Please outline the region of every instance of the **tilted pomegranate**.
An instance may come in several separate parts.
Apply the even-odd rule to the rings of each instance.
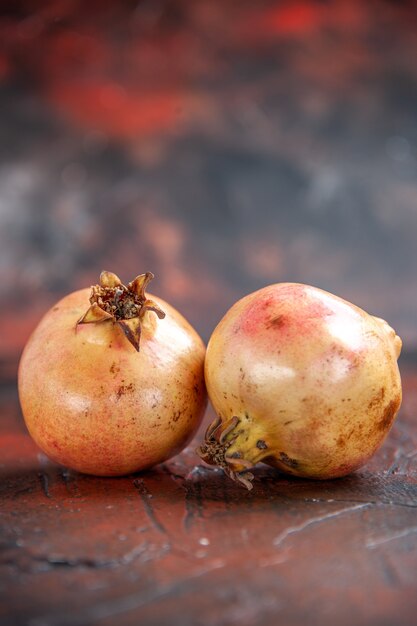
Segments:
[[[213,332],[207,348],[205,371],[207,390],[218,417],[208,429],[205,440],[197,452],[205,462],[222,467],[229,476],[250,488],[253,476],[248,470],[261,460],[289,474],[318,479],[324,479],[343,476],[362,466],[374,453],[387,435],[401,404],[401,384],[397,361],[401,348],[401,340],[385,321],[370,315],[356,306],[320,289],[300,284],[285,283],[269,286],[243,298],[229,310]]]
[[[153,276],[150,272],[139,276],[125,287],[114,273],[102,272],[99,285],[71,293],[49,310],[33,333],[24,350],[19,367],[19,396],[27,427],[34,440],[51,459],[76,470],[97,475],[120,475],[141,470],[163,461],[177,453],[189,442],[201,421],[206,404],[204,377],[205,348],[199,336],[182,315],[166,302],[154,296],[145,297],[145,289]]]

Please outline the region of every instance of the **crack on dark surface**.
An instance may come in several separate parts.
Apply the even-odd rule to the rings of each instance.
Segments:
[[[365,509],[373,505],[369,503],[362,503],[334,511],[315,517],[308,518],[299,524],[294,526],[290,526],[277,535],[273,541],[274,546],[277,547],[281,545],[289,537],[302,532],[313,525],[321,525],[341,516]]]
[[[84,569],[98,570],[115,568],[130,564],[136,559],[142,557],[142,561],[159,558],[170,552],[170,544],[165,544],[157,551],[153,550],[149,542],[146,541],[137,545],[119,557],[107,559],[98,559],[91,557],[71,557],[64,555],[38,555],[34,554],[29,550],[16,545],[15,542],[11,547],[15,549],[10,556],[5,557],[0,560],[0,566],[8,565],[12,565],[19,571],[24,571],[34,569],[30,566],[34,564],[46,565],[48,570],[73,569]],[[145,558],[148,552],[150,557]]]
[[[167,531],[162,523],[158,519],[155,513],[152,505],[150,501],[152,495],[147,488],[143,480],[138,478],[138,479],[133,480],[133,484],[141,499],[146,513],[153,527],[159,532],[167,536]]]
[[[338,503],[367,504],[372,505],[395,506],[407,508],[417,508],[417,503],[415,504],[404,503],[386,500],[367,500],[345,499],[331,499],[309,498],[305,498],[304,501],[314,503],[330,503],[328,504]]]
[[[102,560],[94,559],[86,557],[80,558],[60,557],[48,556],[46,557],[32,557],[33,560],[37,562],[48,564],[51,569],[71,568],[94,569],[101,569],[109,567],[115,567],[121,563],[119,559]]]
[[[52,497],[49,491],[49,477],[43,472],[39,472],[38,475],[40,482],[41,488],[45,496],[49,499],[53,498]]]
[[[194,524],[195,518],[203,518],[203,504],[201,484],[200,483],[186,482],[185,487],[186,491],[184,504],[185,508],[185,513],[183,521],[183,526],[186,531],[190,530]]]
[[[180,487],[184,493],[184,506],[185,510],[183,518],[183,526],[186,531],[189,531],[192,527],[196,517],[202,517],[203,509],[203,502],[201,484],[180,474],[174,472],[165,464],[161,467],[165,474],[169,475],[176,485]]]
[[[366,543],[366,547],[372,549],[395,540],[407,538],[411,535],[417,533],[417,526],[411,526],[400,530],[394,531],[384,536],[377,538],[373,539],[369,539]]]
[[[204,501],[202,489],[202,484],[198,479],[199,473],[199,468],[197,465],[187,477],[183,479],[183,488],[185,492],[185,498],[184,502],[185,512],[183,520],[183,525],[185,530],[188,531],[192,528],[196,519],[202,519],[204,516]],[[197,475],[197,481],[195,478]]]

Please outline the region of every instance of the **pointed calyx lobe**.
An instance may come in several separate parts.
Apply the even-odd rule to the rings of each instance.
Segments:
[[[86,313],[81,317],[77,324],[98,323],[109,321],[116,323],[120,326],[129,342],[139,351],[140,347],[141,326],[144,315],[148,311],[154,311],[160,320],[166,315],[155,302],[146,298],[145,289],[154,276],[150,271],[138,276],[126,286],[122,284],[120,278],[115,274],[104,270],[100,276],[99,284],[92,287],[90,298],[90,306]]]

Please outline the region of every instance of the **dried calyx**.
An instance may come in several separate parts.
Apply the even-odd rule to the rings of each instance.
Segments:
[[[144,315],[148,311],[154,311],[160,320],[166,315],[155,302],[146,298],[145,289],[154,276],[151,272],[139,275],[126,286],[122,284],[120,278],[115,274],[104,270],[100,276],[99,284],[92,287],[90,298],[90,307],[76,324],[97,323],[108,321],[118,324],[131,344],[139,351],[140,347],[141,327]]]
[[[254,477],[252,473],[247,470],[255,464],[242,458],[242,456],[239,452],[233,451],[232,447],[242,432],[238,427],[241,421],[238,417],[234,416],[224,424],[219,416],[211,423],[206,432],[204,441],[196,451],[202,460],[211,465],[215,465],[222,468],[225,473],[233,480],[243,485],[249,490],[253,488],[252,481]]]

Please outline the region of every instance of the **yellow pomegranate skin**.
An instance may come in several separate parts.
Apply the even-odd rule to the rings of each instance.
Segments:
[[[196,332],[178,311],[157,296],[148,296],[167,314],[160,320],[151,310],[143,317],[139,353],[129,341],[119,326],[111,322],[76,324],[89,308],[90,289],[83,289],[65,297],[47,312],[27,343],[20,361],[18,381],[21,407],[28,430],[39,447],[54,461],[84,473],[106,476],[121,475],[148,468],[175,455],[189,442],[200,423],[206,406],[204,375],[205,346]]]
[[[213,332],[208,345],[205,366],[205,375],[208,394],[219,419],[208,429],[205,442],[197,452],[206,462],[220,465],[233,479],[240,479],[249,489],[252,476],[245,472],[259,461],[266,462],[289,474],[317,479],[327,479],[346,475],[365,464],[382,443],[392,425],[401,404],[401,383],[397,360],[401,350],[401,340],[387,323],[340,298],[315,287],[293,283],[282,283],[269,286],[245,297],[232,306]]]

